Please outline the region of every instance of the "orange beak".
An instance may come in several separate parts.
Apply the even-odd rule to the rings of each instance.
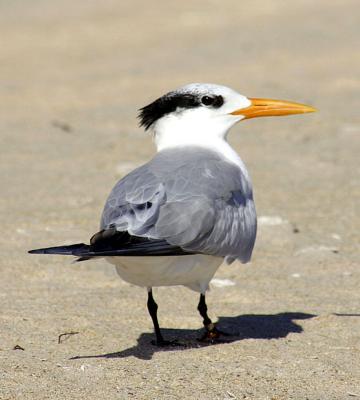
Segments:
[[[236,110],[230,113],[232,115],[240,115],[244,116],[244,119],[248,119],[257,117],[276,116],[282,116],[286,115],[308,113],[317,111],[316,109],[310,106],[293,102],[281,100],[266,99],[256,98],[248,98],[251,102],[250,106],[245,108]]]

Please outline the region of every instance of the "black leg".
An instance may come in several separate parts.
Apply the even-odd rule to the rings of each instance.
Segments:
[[[158,306],[154,299],[152,294],[152,290],[148,290],[148,299],[147,304],[148,310],[153,322],[155,334],[156,336],[156,343],[157,345],[161,345],[165,343],[161,333],[157,317],[157,312]]]
[[[155,301],[152,295],[152,289],[148,290],[148,296],[147,307],[153,322],[155,334],[156,336],[156,341],[152,341],[152,344],[163,347],[168,346],[182,346],[182,344],[177,342],[178,341],[170,341],[164,340],[163,336],[162,336],[157,317],[157,312],[158,306]]]
[[[198,306],[198,310],[203,319],[203,323],[206,329],[207,328],[212,324],[212,322],[208,316],[207,313],[207,307],[204,294],[200,294],[200,298]]]
[[[219,338],[221,333],[222,332],[218,331],[215,325],[208,316],[207,313],[207,307],[204,294],[201,294],[198,306],[198,310],[203,319],[203,323],[206,330],[205,334],[203,336],[200,340],[203,341],[214,341],[214,340]]]

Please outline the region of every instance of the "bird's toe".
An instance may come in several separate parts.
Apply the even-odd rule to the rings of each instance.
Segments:
[[[226,332],[222,331],[218,329],[214,326],[211,330],[207,329],[203,335],[197,340],[204,343],[211,343],[222,342],[221,338],[223,337],[232,336],[232,335]]]

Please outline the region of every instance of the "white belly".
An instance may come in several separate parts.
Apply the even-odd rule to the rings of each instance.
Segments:
[[[130,283],[138,286],[145,287],[183,285],[195,291],[204,293],[207,289],[210,281],[221,264],[223,259],[218,257],[196,254],[198,255],[178,256],[140,257],[107,257],[106,260],[117,267],[116,269],[121,278]]]

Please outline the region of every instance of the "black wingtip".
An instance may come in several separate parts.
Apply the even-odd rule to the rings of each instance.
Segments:
[[[29,250],[28,253],[29,254],[45,254],[45,249],[31,249],[33,250]]]
[[[79,243],[77,244],[62,246],[50,247],[46,248],[34,249],[28,251],[29,254],[43,254],[64,255],[71,255],[78,256],[83,251],[88,251],[90,246],[83,243]]]

